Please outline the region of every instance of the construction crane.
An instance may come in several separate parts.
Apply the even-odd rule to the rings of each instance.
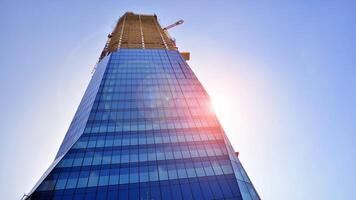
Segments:
[[[175,39],[170,36],[167,30],[176,26],[184,23],[184,19],[183,21],[182,19],[164,28],[163,29],[163,30],[166,35],[174,44],[176,43]],[[181,55],[183,59],[187,61],[188,60],[190,60],[190,53],[188,52],[181,52]]]
[[[183,21],[182,19],[164,28],[163,29],[163,30],[167,30],[176,26],[184,23],[184,19]]]
[[[163,27],[163,31],[168,38],[175,44],[175,39],[171,37],[167,30],[181,24],[183,24],[184,20],[180,19],[182,20],[179,20],[176,22],[170,25],[165,27],[164,29]]]

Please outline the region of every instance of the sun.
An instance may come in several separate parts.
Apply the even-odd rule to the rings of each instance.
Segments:
[[[230,139],[230,142],[236,143],[237,140],[236,135],[238,123],[238,114],[236,110],[236,105],[233,104],[233,101],[230,96],[222,94],[215,94],[211,96],[210,95],[211,102],[211,106],[215,113],[226,134]]]
[[[225,95],[217,94],[212,96],[211,97],[211,103],[212,107],[216,114],[218,118],[221,123],[227,125],[228,122],[232,114],[231,105],[230,101],[229,100]]]

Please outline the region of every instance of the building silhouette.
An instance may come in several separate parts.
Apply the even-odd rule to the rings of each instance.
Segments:
[[[211,106],[209,96],[187,63],[190,53],[179,52],[174,41],[165,29],[160,26],[155,15],[139,15],[127,12],[119,20],[112,33],[108,35],[108,40],[101,54],[92,78],[54,161],[29,194],[23,199],[53,199],[60,200],[111,199],[234,199],[253,200],[260,199],[223,130]]]

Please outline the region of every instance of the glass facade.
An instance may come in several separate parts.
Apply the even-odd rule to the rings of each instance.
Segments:
[[[178,51],[161,49],[119,49],[100,61],[76,114],[52,166],[35,187],[31,193],[29,199],[69,199],[200,199],[260,199],[254,189],[241,164],[235,154],[211,106],[209,97],[199,81]]]

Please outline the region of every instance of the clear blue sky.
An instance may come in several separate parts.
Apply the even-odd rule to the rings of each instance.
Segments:
[[[258,3],[251,1],[136,1],[132,0],[112,1],[20,1],[0,0],[0,7],[0,171],[0,193],[2,199],[19,199],[22,194],[29,191],[53,160],[90,78],[90,73],[104,45],[107,35],[112,29],[117,19],[126,11],[151,14],[156,12],[163,26],[184,18],[185,23],[171,31],[181,51],[190,51],[192,59],[189,63],[212,97],[226,106],[218,110],[223,125],[256,188],[263,199],[279,200],[320,199],[356,199],[356,1],[266,1]]]

